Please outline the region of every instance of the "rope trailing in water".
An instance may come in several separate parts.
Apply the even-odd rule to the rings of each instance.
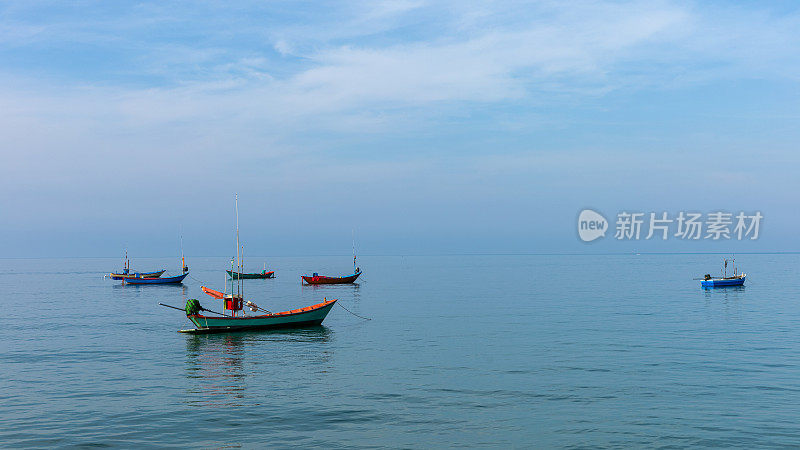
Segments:
[[[354,313],[345,307],[339,302],[336,303],[340,306],[346,311],[355,316],[365,320],[373,320],[370,318],[366,318],[368,317],[361,316],[355,313]]]
[[[201,284],[202,285],[210,285],[210,284],[204,281],[202,281],[194,277],[190,274],[187,276],[193,280]]]

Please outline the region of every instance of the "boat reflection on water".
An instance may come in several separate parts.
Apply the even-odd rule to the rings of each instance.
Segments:
[[[727,287],[723,289],[703,289],[705,300],[705,308],[710,314],[709,318],[718,318],[726,320],[731,320],[741,316],[743,309],[747,306],[746,286],[735,286],[733,287]]]
[[[311,284],[301,283],[302,289],[323,290],[327,289],[330,290],[337,290],[340,292],[346,292],[347,290],[351,290],[357,292],[361,285],[357,282],[353,283],[327,284]]]
[[[704,295],[707,300],[714,299],[724,299],[726,302],[729,298],[730,300],[737,299],[743,295],[746,290],[746,286],[732,286],[722,289],[703,289]]]
[[[182,284],[163,284],[149,285],[145,288],[140,285],[125,284],[119,283],[115,283],[111,287],[116,290],[122,290],[121,293],[126,291],[132,293],[144,292],[151,295],[154,292],[158,293],[160,288],[166,290],[170,293],[180,292],[184,296],[188,295],[189,290],[188,286]]]
[[[331,364],[332,353],[328,344],[333,338],[333,332],[324,325],[300,329],[285,329],[261,331],[248,331],[214,334],[186,335],[186,375],[191,381],[185,403],[196,406],[241,406],[262,400],[277,388],[276,383],[296,373],[294,367],[315,366],[316,371],[327,372]]]

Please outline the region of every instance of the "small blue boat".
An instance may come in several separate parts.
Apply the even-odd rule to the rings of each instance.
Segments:
[[[189,274],[188,266],[186,266],[184,257],[182,256],[181,260],[182,274],[177,276],[157,278],[141,276],[141,274],[136,274],[132,277],[123,279],[123,284],[145,285],[146,284],[180,284]]]
[[[701,281],[701,286],[705,288],[725,287],[736,286],[743,286],[746,278],[746,274],[743,274],[735,277],[719,278],[710,278],[710,279]]]
[[[179,284],[190,274],[186,272],[184,274],[176,276],[171,277],[155,278],[146,278],[140,277],[128,278],[123,280],[123,284],[132,284],[136,285],[151,284]]]
[[[739,286],[743,286],[747,275],[743,273],[737,273],[735,266],[735,259],[724,259],[724,265],[722,273],[722,277],[713,277],[709,274],[705,275],[701,282],[701,287],[706,288],[728,287]],[[729,260],[733,265],[733,276],[727,276],[727,267]]]

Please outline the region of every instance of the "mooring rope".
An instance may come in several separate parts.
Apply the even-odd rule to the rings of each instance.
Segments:
[[[193,280],[201,284],[202,285],[209,285],[209,283],[202,281],[194,277],[190,274],[187,276]]]
[[[345,307],[339,302],[336,303],[340,306],[346,311],[355,316],[365,320],[373,320],[370,318],[366,318],[368,317],[361,316],[355,313],[354,313]]]

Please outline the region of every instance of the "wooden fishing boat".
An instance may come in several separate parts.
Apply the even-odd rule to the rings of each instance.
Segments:
[[[337,284],[351,284],[355,282],[362,273],[359,267],[357,267],[356,260],[357,262],[356,256],[354,234],[353,230],[353,259],[354,273],[351,275],[339,277],[322,276],[317,273],[313,273],[311,276],[305,275],[301,276],[302,280],[301,283],[304,282],[310,285]]]
[[[229,277],[236,279],[265,279],[274,278],[275,271],[269,271],[269,272],[265,270],[259,273],[243,273],[235,272],[231,270],[227,270]]]
[[[159,270],[161,271],[151,272],[117,273],[110,273],[109,276],[112,280],[121,280],[133,278],[159,278],[167,270]]]
[[[156,271],[152,272],[130,272],[130,262],[126,251],[123,271],[120,273],[110,273],[109,276],[112,280],[121,280],[125,279],[138,277],[143,278],[157,278],[161,276],[165,271],[165,270]]]
[[[170,277],[158,278],[135,276],[137,277],[127,278],[123,279],[123,284],[143,285],[154,284],[180,284],[189,274],[188,266],[186,265],[184,256],[182,254],[181,261],[182,274],[180,275]]]
[[[701,286],[705,288],[727,287],[738,286],[743,286],[746,278],[746,274],[742,274],[737,276],[732,277],[716,278],[710,278],[707,280],[701,280]]]
[[[355,273],[349,276],[337,277],[322,276],[316,273],[310,276],[305,275],[301,276],[302,280],[306,283],[310,285],[335,284],[349,284],[354,283],[361,274],[360,269],[356,269]]]
[[[728,287],[743,286],[746,278],[746,273],[737,273],[735,265],[735,259],[724,259],[723,269],[721,277],[713,277],[709,274],[706,274],[701,281],[701,287],[706,288]],[[733,276],[727,276],[727,267],[729,260],[733,265]]]
[[[178,284],[182,283],[184,279],[189,275],[188,271],[180,275],[171,277],[157,278],[149,278],[139,277],[129,278],[123,279],[123,284],[132,284],[136,285],[153,284]]]
[[[269,312],[250,302],[245,303],[253,311],[266,312],[255,316],[234,315],[243,308],[245,304],[240,296],[223,293],[203,286],[202,291],[214,298],[225,300],[225,310],[231,311],[231,315],[219,313],[215,316],[203,315],[201,311],[213,312],[200,307],[196,299],[188,299],[185,310],[187,317],[197,328],[178,330],[182,333],[201,334],[250,330],[259,330],[283,328],[297,328],[322,325],[321,324],[337,300],[330,300],[324,299],[322,303],[302,308],[275,313]]]
[[[250,330],[260,330],[278,328],[317,326],[321,324],[337,300],[330,300],[324,299],[322,303],[303,308],[276,313],[267,310],[250,301],[245,302],[243,298],[244,285],[242,278],[235,277],[236,274],[244,274],[239,238],[238,215],[238,194],[236,200],[236,236],[237,254],[235,270],[228,271],[235,276],[231,278],[231,294],[217,291],[201,285],[201,290],[208,295],[216,299],[223,300],[223,312],[219,313],[202,307],[196,299],[188,299],[184,309],[162,304],[160,305],[184,311],[187,317],[195,325],[195,329],[178,330],[182,333],[198,334]],[[245,306],[253,312],[260,312],[261,314],[249,317],[243,310]],[[215,316],[200,314],[204,311],[215,314]],[[236,282],[236,294],[234,294],[234,278]]]

